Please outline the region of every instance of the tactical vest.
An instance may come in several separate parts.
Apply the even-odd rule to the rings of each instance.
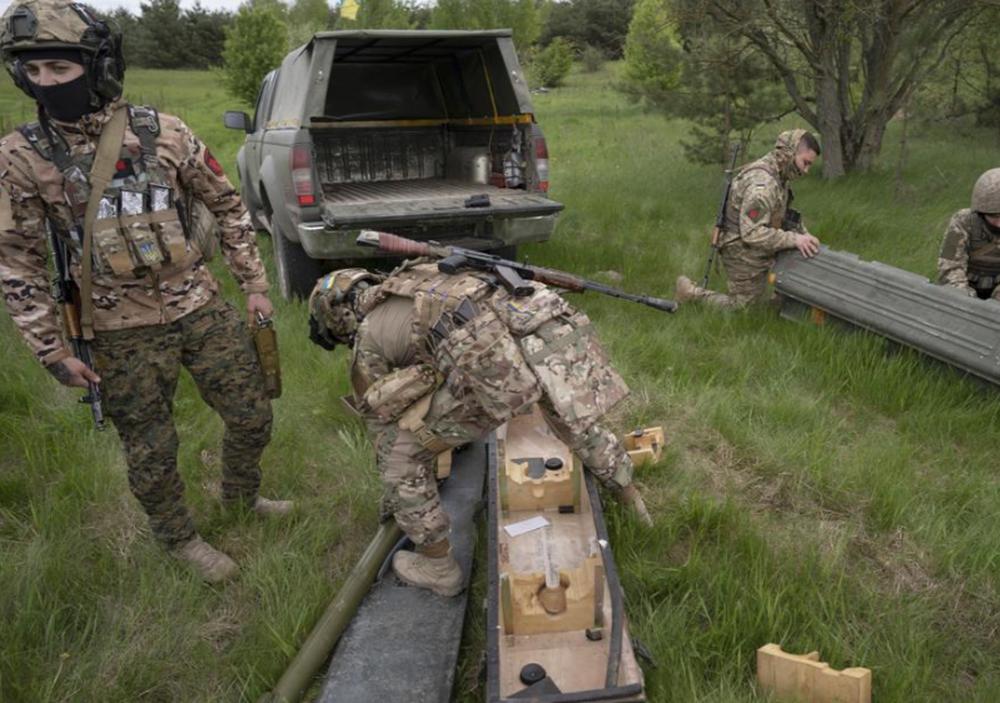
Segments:
[[[750,172],[759,170],[771,175],[778,183],[782,183],[781,176],[772,164],[761,159],[743,167],[730,186],[730,197],[728,201],[723,226],[723,233],[720,244],[726,244],[740,238],[740,222],[743,202],[747,194],[747,188],[744,184],[744,180]],[[779,229],[784,219],[787,208],[790,207],[793,196],[790,188],[786,184],[785,189],[784,207],[777,208],[771,214],[768,226],[774,229]],[[731,197],[738,192],[739,198]]]
[[[113,179],[101,198],[93,228],[94,274],[123,279],[142,278],[150,272],[171,271],[190,266],[200,254],[191,244],[180,198],[175,197],[171,183],[157,157],[156,138],[160,130],[158,115],[152,108],[127,105],[131,130],[140,140],[141,158],[135,159],[123,143]],[[69,243],[79,261],[82,254],[83,221],[91,194],[89,175],[94,159],[94,153],[73,156],[63,137],[46,125],[36,122],[21,127],[20,131],[39,155],[54,164],[62,176],[65,198],[74,219],[71,230],[50,218],[48,223]]]
[[[377,287],[379,297],[393,295],[413,299],[414,307],[411,334],[415,347],[423,351],[431,328],[443,313],[453,313],[464,298],[478,303],[493,291],[493,285],[482,277],[470,272],[446,276],[439,271],[436,263],[414,263],[400,268]]]
[[[972,213],[969,224],[970,237],[969,241],[968,276],[970,282],[975,288],[985,290],[994,288],[1000,281],[1000,237],[992,235],[987,228],[986,224],[981,215],[977,213]]]
[[[517,343],[520,353],[537,378],[548,399],[550,407],[573,432],[580,433],[595,423],[629,393],[628,387],[616,371],[594,335],[591,322],[584,313],[573,310],[560,295],[542,284],[531,282],[534,292],[527,296],[512,296],[504,288],[499,288],[483,274],[468,271],[445,277],[438,269],[436,262],[407,265],[378,286],[379,295],[397,295],[415,300],[411,333],[421,352],[432,353],[428,343],[431,328],[443,314],[453,314],[465,298],[487,307]],[[496,367],[511,365],[515,359],[497,360]],[[502,413],[498,408],[494,414],[498,418]]]

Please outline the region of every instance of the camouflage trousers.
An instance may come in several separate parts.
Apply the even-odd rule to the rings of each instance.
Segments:
[[[436,452],[425,448],[415,433],[400,428],[397,424],[371,422],[369,426],[375,438],[376,457],[384,490],[381,508],[382,520],[394,517],[404,533],[418,546],[437,543],[448,536],[450,520],[441,503],[436,475]],[[539,404],[547,421],[557,436],[573,450],[586,468],[607,488],[614,492],[631,483],[633,466],[621,440],[608,429],[597,423],[582,431],[574,431],[556,414],[550,401],[544,395]],[[482,437],[496,428],[488,419],[468,412],[466,407],[454,398],[446,386],[437,391],[426,421],[436,435],[451,446],[458,446]]]
[[[269,441],[272,418],[270,403],[265,394],[256,356],[251,347],[245,323],[231,305],[217,297],[203,307],[170,324],[97,333],[94,345],[97,372],[101,374],[106,413],[119,433],[126,456],[130,489],[148,515],[154,537],[171,548],[189,541],[196,533],[184,499],[184,485],[177,468],[178,440],[172,417],[173,399],[182,365],[187,368],[205,402],[221,416],[225,424],[222,452],[222,497],[224,501],[251,501],[256,497],[261,479],[260,458]]]
[[[726,245],[720,250],[719,255],[728,279],[728,295],[699,287],[695,291],[696,299],[706,304],[730,310],[739,310],[753,304],[766,302],[768,274],[774,262],[773,257],[762,255],[755,249],[746,245],[740,239]]]

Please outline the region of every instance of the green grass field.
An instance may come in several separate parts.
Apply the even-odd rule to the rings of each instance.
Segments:
[[[593,317],[603,340],[634,392],[610,419],[617,430],[662,424],[669,442],[664,461],[638,474],[657,525],[647,530],[612,506],[608,513],[633,633],[649,646],[659,666],[645,669],[650,701],[761,701],[754,687],[754,650],[773,641],[796,653],[817,649],[833,667],[870,667],[878,703],[1000,700],[1000,481],[996,473],[1000,396],[907,353],[888,355],[880,340],[788,323],[765,308],[738,315],[688,308],[674,315],[590,295],[572,299]],[[0,703],[254,701],[271,686],[374,533],[379,487],[365,429],[342,410],[337,398],[348,390],[345,353],[327,353],[308,342],[303,304],[278,302],[285,392],[275,404],[275,437],[264,458],[264,493],[297,500],[298,510],[290,520],[271,522],[228,516],[217,507],[217,471],[201,466],[199,453],[219,446],[221,425],[185,376],[176,400],[181,469],[200,532],[242,564],[242,580],[222,588],[209,588],[181,569],[152,542],[141,512],[129,494],[115,433],[91,431],[89,413],[35,364],[6,314],[0,317]],[[552,194],[567,205],[554,241],[527,249],[529,259],[593,278],[610,269],[623,273],[625,290],[669,296],[678,273],[700,277],[721,182],[720,170],[686,163],[679,145],[685,127],[632,107],[610,88],[614,76],[574,74],[567,87],[535,98],[552,156]],[[950,213],[966,204],[977,175],[997,163],[997,145],[986,133],[910,124],[910,153],[897,201],[895,130],[878,170],[827,184],[816,174],[796,185],[797,206],[825,244],[931,276],[942,231]],[[210,74],[132,71],[129,96],[183,116],[229,167],[242,137],[221,127],[221,111],[233,106]],[[481,701],[477,676],[482,640],[480,609],[483,569],[472,597],[455,700]],[[9,128],[32,114],[7,82],[0,93],[0,112]],[[754,152],[766,150],[779,128],[763,129]]]

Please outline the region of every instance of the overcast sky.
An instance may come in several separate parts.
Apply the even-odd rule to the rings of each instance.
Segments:
[[[123,6],[134,14],[140,14],[140,0],[86,0],[88,4],[100,11],[110,11]],[[202,0],[202,5],[207,9],[213,10],[220,9],[231,11],[235,11],[243,0]],[[0,12],[4,11],[10,4],[12,0],[0,0]],[[195,4],[194,0],[181,0],[181,6],[185,8],[191,7]]]

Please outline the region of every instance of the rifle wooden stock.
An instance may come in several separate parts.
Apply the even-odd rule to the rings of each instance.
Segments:
[[[585,289],[585,285],[582,279],[574,275],[556,271],[536,271],[533,276],[533,280],[544,284],[553,286],[567,290],[577,291],[581,291]]]

